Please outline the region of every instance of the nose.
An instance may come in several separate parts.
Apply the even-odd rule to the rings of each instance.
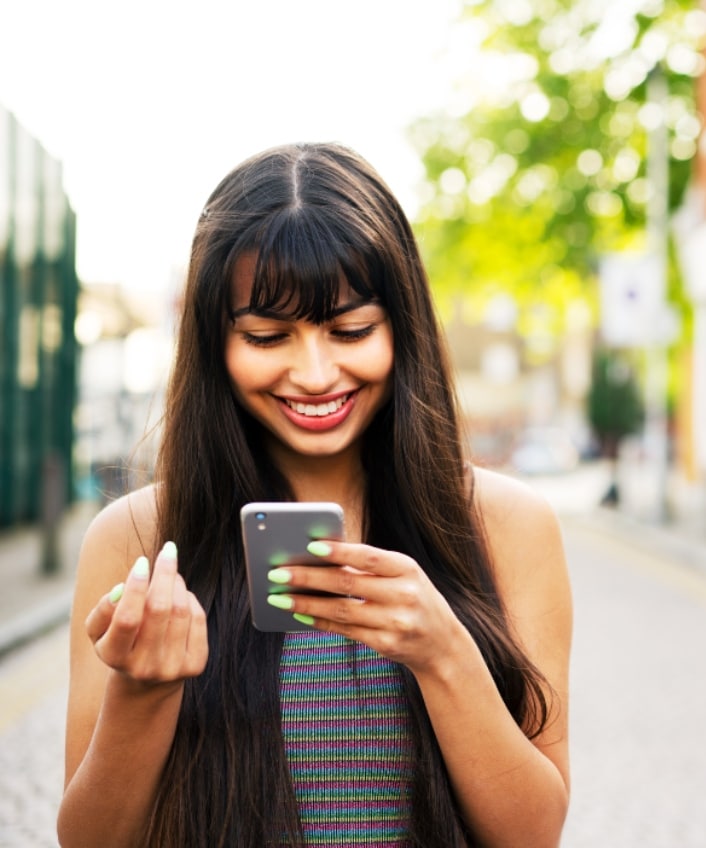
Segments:
[[[300,335],[294,354],[289,373],[290,380],[294,387],[307,394],[323,394],[335,387],[340,375],[340,369],[326,340],[320,328],[312,326],[310,330]]]

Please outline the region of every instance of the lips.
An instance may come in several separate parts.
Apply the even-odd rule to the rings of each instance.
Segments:
[[[348,416],[353,408],[357,391],[342,394],[326,399],[322,399],[315,403],[308,399],[304,400],[281,397],[277,398],[286,417],[293,423],[303,429],[319,431],[330,429],[339,426]]]

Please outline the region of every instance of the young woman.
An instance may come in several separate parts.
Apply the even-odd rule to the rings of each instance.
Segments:
[[[73,615],[65,793],[58,820],[63,848],[330,846],[496,846],[557,846],[568,800],[567,687],[571,604],[560,534],[546,503],[516,481],[465,463],[448,367],[424,272],[408,221],[387,187],[363,159],[339,145],[295,145],[270,150],[238,166],[213,192],[197,226],[183,304],[175,365],[169,388],[156,484],[112,503],[92,523],[81,552]],[[272,570],[277,605],[311,626],[300,633],[263,633],[251,624],[238,511],[245,503],[264,500],[336,501],[345,509],[346,539],[314,546],[327,568],[294,564]]]

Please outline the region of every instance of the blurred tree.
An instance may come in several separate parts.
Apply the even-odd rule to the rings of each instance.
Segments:
[[[602,455],[611,459],[617,456],[621,440],[625,437],[639,432],[644,422],[644,405],[638,382],[633,368],[626,355],[603,349],[598,349],[594,356],[592,380],[587,399],[587,413],[589,422],[599,443]]]
[[[643,426],[645,415],[645,407],[633,367],[626,355],[599,348],[594,355],[592,381],[587,398],[587,417],[601,450],[601,454],[612,462],[612,482],[604,500],[615,504],[619,499],[616,469],[620,446],[625,437],[639,432]]]
[[[689,177],[700,127],[694,104],[694,78],[703,71],[704,60],[699,51],[706,38],[706,13],[695,0],[466,0],[458,34],[467,48],[453,101],[445,113],[420,120],[410,128],[411,138],[422,158],[426,173],[416,227],[438,294],[466,293],[480,305],[499,290],[512,293],[520,307],[520,332],[540,304],[558,332],[568,303],[580,296],[592,298],[597,256],[607,251],[641,247],[651,186],[647,166],[648,134],[662,114],[659,105],[647,102],[647,77],[658,64],[667,76],[671,209],[680,202]]]

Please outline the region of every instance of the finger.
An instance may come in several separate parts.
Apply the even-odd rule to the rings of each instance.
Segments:
[[[191,608],[186,587],[182,575],[176,574],[173,581],[169,616],[160,648],[160,674],[167,679],[181,675],[186,655],[188,635],[191,621]]]
[[[189,591],[188,596],[190,607],[190,625],[187,637],[185,674],[192,676],[200,675],[205,669],[209,653],[207,619],[203,608],[195,596]]]
[[[288,597],[292,602],[287,606],[293,613],[312,617],[320,622],[329,622],[350,627],[354,626],[363,628],[396,630],[407,632],[416,627],[419,617],[418,609],[411,605],[402,603],[379,603],[358,597],[323,597],[293,593],[288,596],[279,595],[278,598]]]
[[[406,555],[366,545],[318,541],[309,545],[308,550],[321,558],[321,566],[290,565],[270,570],[267,575],[270,582],[281,586],[288,585],[300,592],[324,592],[382,602],[398,599],[403,603],[416,603],[419,591],[429,583],[425,574],[415,561]],[[340,563],[340,567],[330,567]]]
[[[312,619],[327,630],[326,623],[334,623],[338,626],[344,625],[349,626],[353,625],[365,627],[375,627],[375,612],[370,604],[358,598],[337,597],[337,598],[292,594],[290,610],[297,619],[310,624]],[[281,595],[277,598],[286,597]]]
[[[275,597],[273,604],[277,604],[276,597],[281,594],[282,589],[291,588],[295,593],[312,594],[324,593],[332,595],[383,602],[393,595],[398,582],[405,578],[387,578],[369,574],[346,566],[337,567],[333,566],[322,567],[318,566],[288,566],[271,570],[267,575],[270,582],[280,587],[280,591],[272,593]]]
[[[318,540],[309,544],[307,548],[308,552],[320,558],[325,562],[348,566],[367,573],[383,576],[399,576],[418,566],[412,559],[404,554],[385,550],[368,545],[334,541],[322,541]]]
[[[112,619],[106,631],[96,642],[96,646],[105,662],[114,667],[120,667],[131,650],[141,626],[149,581],[149,563],[146,557],[142,556],[136,560],[123,587],[122,596],[113,610]]]
[[[164,641],[174,612],[173,605],[174,588],[177,575],[177,550],[173,542],[167,542],[156,558],[148,591],[145,600],[145,607],[142,625],[140,631],[140,639],[141,645],[147,652],[153,652],[155,658],[161,655]]]
[[[293,595],[292,613],[296,620],[320,630],[335,633],[356,641],[363,642],[378,652],[396,661],[402,661],[416,643],[418,654],[419,640],[426,641],[424,621],[417,610],[402,606],[385,606],[362,601],[352,598],[330,599],[307,596]]]

